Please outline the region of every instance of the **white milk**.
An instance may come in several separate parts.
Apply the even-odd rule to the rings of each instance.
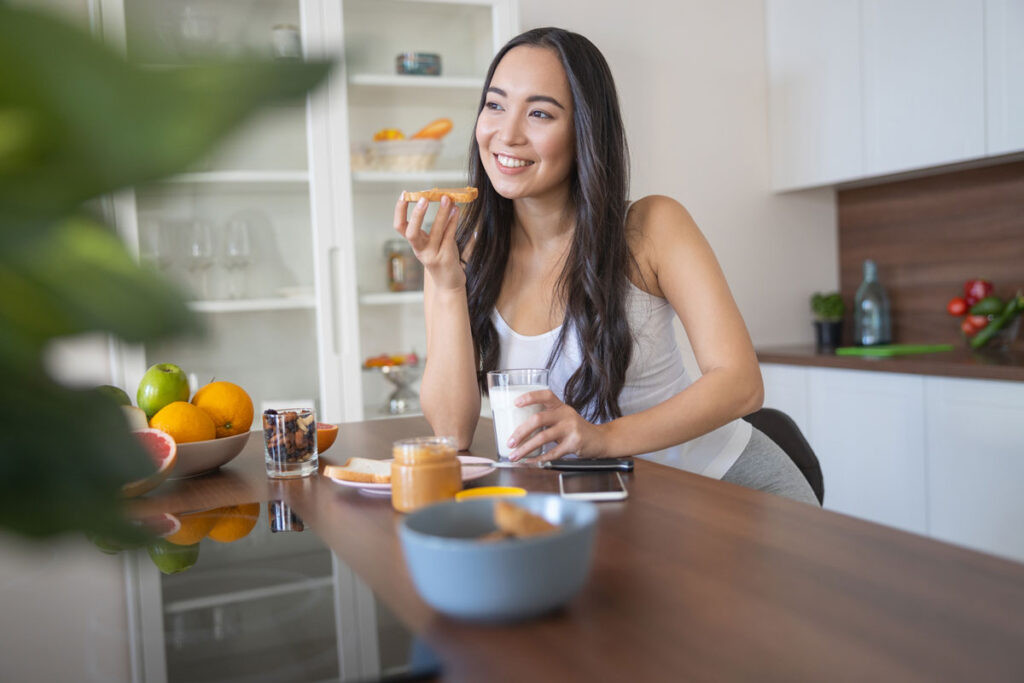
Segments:
[[[516,399],[526,393],[533,391],[548,390],[548,385],[530,384],[528,385],[498,386],[490,388],[488,393],[494,424],[498,454],[503,459],[508,459],[514,448],[508,447],[507,443],[516,428],[530,416],[542,410],[542,405],[536,404],[520,408],[515,405]],[[540,454],[540,448],[529,454],[529,458]]]

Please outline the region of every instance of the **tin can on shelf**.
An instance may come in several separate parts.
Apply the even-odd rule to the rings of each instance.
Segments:
[[[391,472],[392,502],[394,508],[400,512],[410,512],[433,503],[452,499],[462,488],[461,465],[457,457],[455,437],[417,437],[395,441],[393,445]]]
[[[441,56],[435,53],[407,52],[396,55],[396,73],[404,75],[426,75],[439,76],[441,73]]]

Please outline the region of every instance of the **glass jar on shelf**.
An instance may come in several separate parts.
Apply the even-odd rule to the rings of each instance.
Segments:
[[[414,291],[423,290],[423,269],[407,241],[400,239],[392,239],[385,242],[384,249],[388,289],[393,292]]]

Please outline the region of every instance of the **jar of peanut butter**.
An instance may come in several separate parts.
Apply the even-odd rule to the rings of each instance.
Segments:
[[[391,472],[392,504],[399,512],[410,512],[432,503],[451,499],[462,489],[461,466],[456,454],[456,440],[452,437],[417,437],[394,442]]]

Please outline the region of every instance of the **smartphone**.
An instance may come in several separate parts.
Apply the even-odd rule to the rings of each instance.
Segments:
[[[634,462],[632,458],[610,458],[576,459],[569,458],[543,462],[540,467],[548,469],[571,471],[599,471],[604,470],[633,471],[634,467]]]
[[[559,476],[560,493],[562,497],[569,499],[603,501],[624,500],[628,494],[619,472],[609,471],[598,471],[596,472],[562,472]]]

